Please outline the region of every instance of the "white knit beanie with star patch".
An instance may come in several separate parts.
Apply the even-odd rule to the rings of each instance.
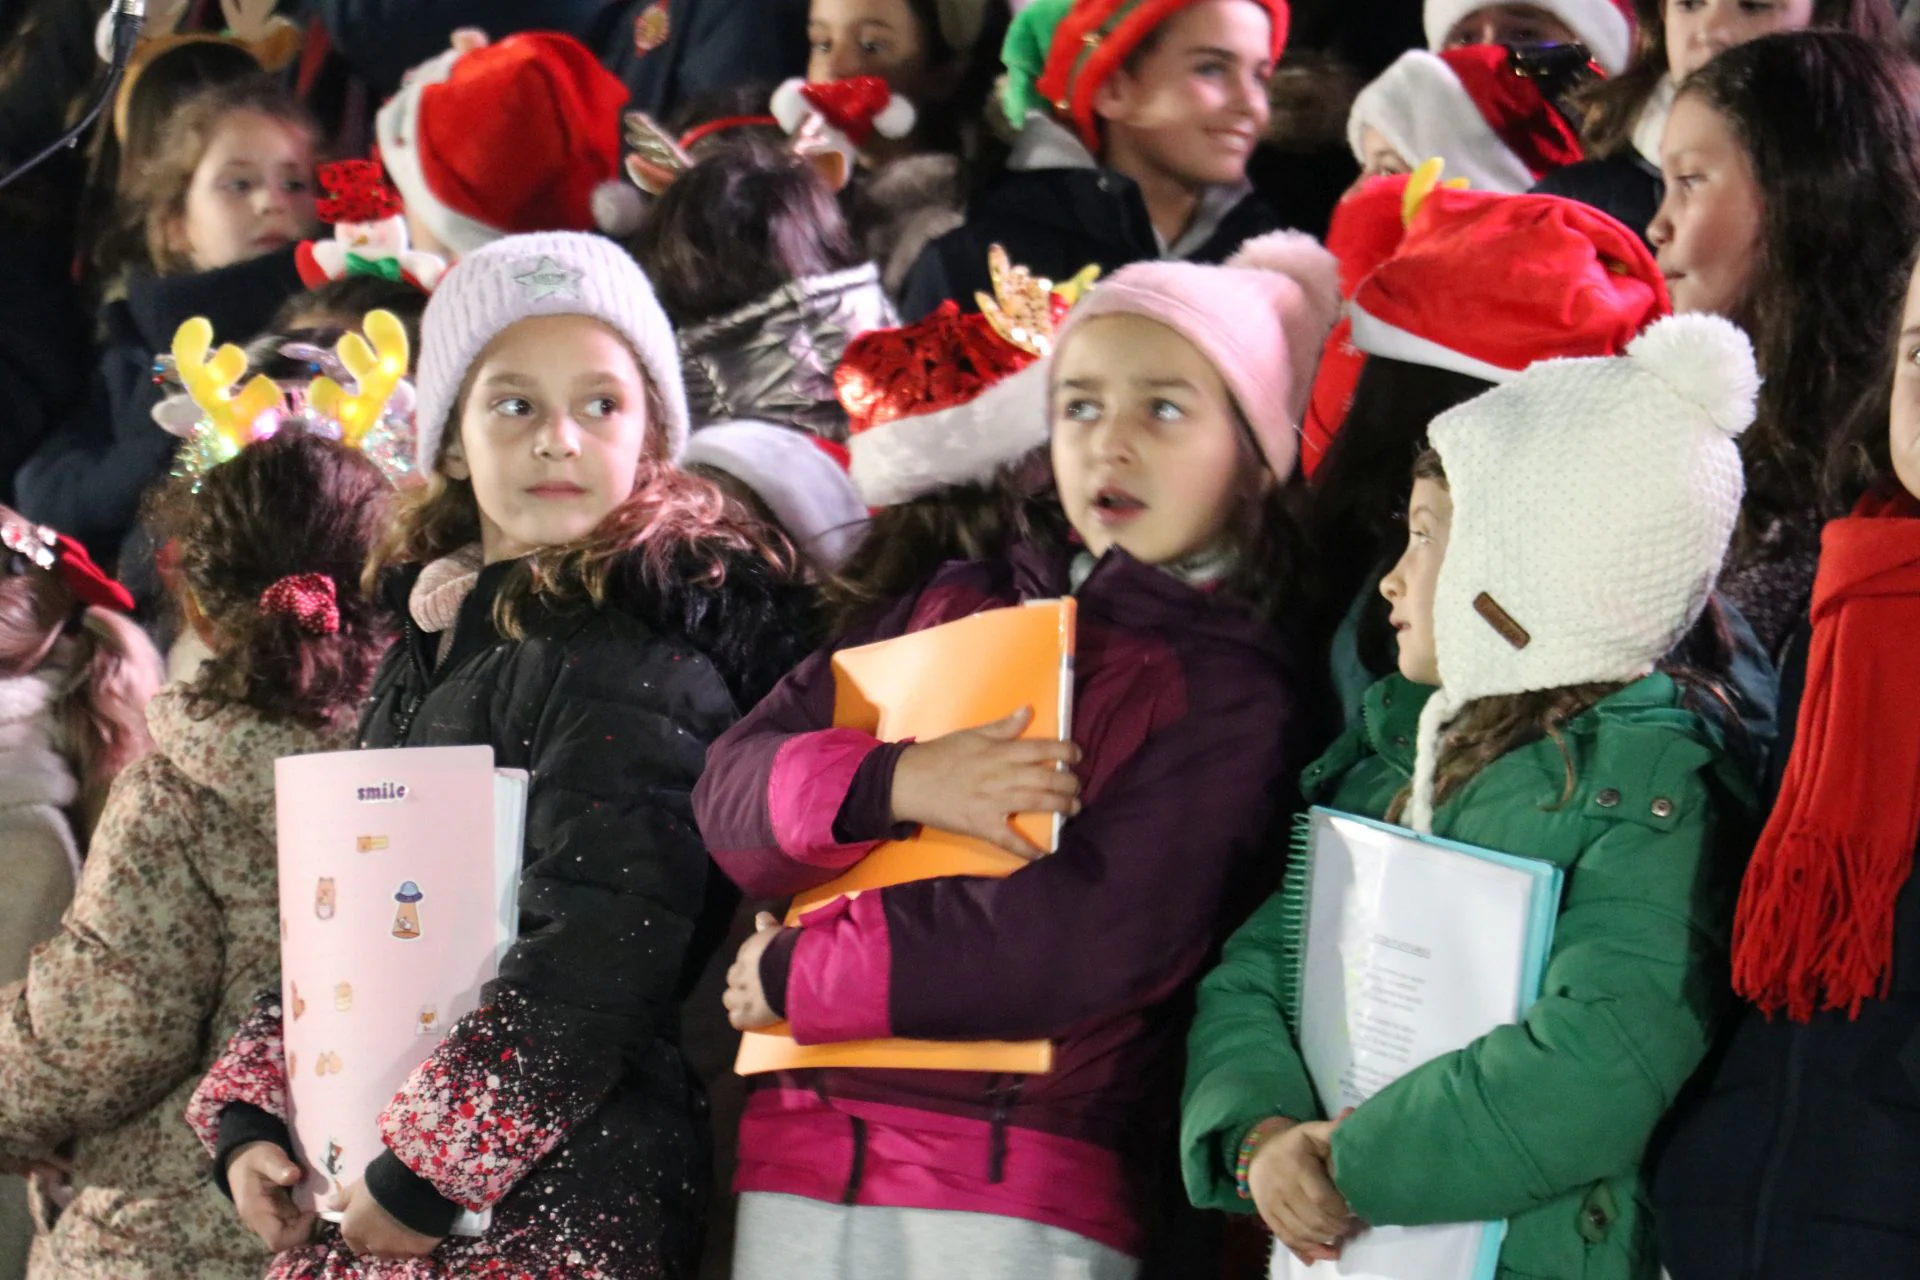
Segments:
[[[660,425],[667,435],[669,458],[678,460],[686,445],[690,422],[674,333],[647,278],[635,261],[609,239],[590,233],[554,232],[505,237],[462,258],[447,272],[430,298],[422,323],[421,352],[416,376],[418,457],[423,472],[433,468],[470,368],[493,339],[520,320],[538,316],[580,315],[606,323],[628,342],[665,410]]]

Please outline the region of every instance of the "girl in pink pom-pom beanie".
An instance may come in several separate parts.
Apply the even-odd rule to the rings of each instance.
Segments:
[[[1014,855],[1005,879],[941,878],[867,891],[780,927],[770,916],[737,955],[725,1001],[735,1027],[761,1029],[783,1017],[801,1045],[892,1037],[954,1041],[1051,1040],[1054,1069],[1042,1075],[863,1068],[760,1076],[741,1126],[736,1280],[863,1275],[1135,1278],[1167,1211],[1156,1156],[1171,1139],[1183,1000],[1257,874],[1280,793],[1309,744],[1308,692],[1276,619],[1292,614],[1299,548],[1282,497],[1295,468],[1297,425],[1337,303],[1334,260],[1311,239],[1289,233],[1256,241],[1232,266],[1138,263],[1099,285],[1067,318],[1044,372],[1056,504],[1006,555],[945,567],[840,644],[881,642],[987,610],[1072,594],[1079,603],[1072,742],[1022,740],[1029,713],[909,745],[834,726],[833,649],[814,655],[711,749],[693,807],[708,849],[749,896],[775,899],[827,883],[883,842],[923,825],[984,839]],[[1007,821],[1017,811],[1064,817],[1054,851],[1033,847]]]

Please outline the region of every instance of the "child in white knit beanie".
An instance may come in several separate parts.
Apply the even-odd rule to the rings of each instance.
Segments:
[[[1564,1275],[1570,1257],[1598,1280],[1656,1280],[1642,1164],[1653,1129],[1703,1057],[1731,999],[1724,994],[1733,840],[1751,816],[1752,790],[1683,680],[1656,668],[1704,607],[1734,527],[1744,486],[1736,438],[1751,420],[1758,381],[1747,337],[1717,317],[1659,320],[1618,358],[1545,360],[1434,420],[1409,507],[1407,551],[1382,584],[1400,643],[1400,671],[1367,690],[1364,718],[1301,776],[1310,803],[1409,825],[1453,841],[1555,863],[1566,877],[1540,994],[1522,1016],[1457,1050],[1426,1058],[1340,1118],[1326,1114],[1308,1082],[1287,975],[1298,970],[1303,860],[1225,949],[1221,966],[1202,983],[1191,1041],[1181,1140],[1188,1189],[1201,1206],[1255,1210],[1276,1233],[1275,1277],[1339,1257],[1356,1236],[1393,1227],[1507,1220],[1498,1263],[1501,1274]]]

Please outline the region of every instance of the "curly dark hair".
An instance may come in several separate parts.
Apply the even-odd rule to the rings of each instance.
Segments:
[[[327,730],[353,721],[391,635],[390,619],[359,586],[362,567],[388,519],[391,488],[372,463],[356,450],[290,426],[203,475],[197,494],[188,479],[178,478],[156,491],[146,516],[168,555],[170,585],[183,612],[207,633],[213,654],[190,686],[197,715],[237,701],[270,718]],[[341,624],[334,634],[311,636],[290,616],[261,612],[259,599],[277,580],[299,574],[323,574],[334,582]]]
[[[1920,77],[1905,56],[1843,31],[1807,31],[1763,37],[1726,51],[1686,80],[1679,92],[1696,96],[1723,116],[1749,156],[1764,206],[1761,252],[1748,293],[1733,319],[1749,330],[1764,379],[1755,423],[1740,440],[1748,487],[1734,559],[1777,519],[1807,512],[1841,515],[1858,495],[1830,468],[1831,455],[1857,433],[1853,419],[1873,412],[1872,392],[1884,382],[1886,341],[1901,314],[1907,278],[1902,269],[1920,235],[1920,120],[1915,110]],[[1872,210],[1872,216],[1835,216],[1841,210]],[[1886,430],[1883,410],[1874,428]]]

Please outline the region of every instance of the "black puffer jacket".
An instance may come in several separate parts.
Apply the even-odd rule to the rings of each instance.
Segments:
[[[460,1205],[493,1208],[493,1225],[482,1238],[445,1240],[420,1276],[495,1274],[627,1278],[692,1277],[697,1265],[710,1156],[704,1097],[677,1045],[681,1001],[723,933],[736,898],[712,866],[691,815],[690,798],[709,744],[805,653],[801,595],[755,558],[737,557],[720,589],[616,582],[605,607],[562,613],[531,606],[522,640],[505,639],[493,625],[493,607],[516,562],[488,566],[461,607],[450,652],[435,666],[435,641],[412,625],[383,661],[360,728],[362,748],[492,744],[497,765],[530,772],[519,934],[477,1011],[458,1023],[384,1114],[385,1151],[369,1166],[366,1182],[383,1208],[417,1231],[444,1236]],[[275,1276],[362,1275],[335,1228],[325,1227],[314,1244],[280,1257]],[[235,1132],[223,1114],[220,1147],[271,1134]],[[418,571],[391,584],[402,605]]]
[[[1920,875],[1910,874],[1894,903],[1893,956],[1884,997],[1864,1002],[1856,1019],[1841,1011],[1820,1011],[1804,1024],[1744,1006],[1741,1018],[1674,1108],[1665,1144],[1657,1146],[1653,1191],[1662,1260],[1674,1280],[1920,1280]],[[1780,737],[1775,742],[1771,783],[1775,798],[1793,748],[1802,698],[1823,692],[1804,688],[1812,626],[1804,620],[1788,645],[1781,681]],[[1889,778],[1888,787],[1912,786],[1910,779]]]
[[[1664,197],[1664,184],[1658,171],[1635,151],[1616,156],[1580,162],[1550,173],[1533,188],[1533,192],[1576,200],[1609,214],[1646,240],[1648,229]]]
[[[1219,263],[1230,257],[1247,239],[1283,228],[1276,214],[1250,188],[1210,190],[1188,239],[1199,243],[1175,245],[1171,256],[1161,246],[1136,181],[1097,164],[1076,138],[1058,124],[1037,115],[1030,119],[1006,171],[971,200],[963,225],[931,242],[908,273],[898,304],[903,317],[917,321],[949,299],[971,311],[977,292],[992,292],[988,252],[995,243],[1035,275],[1063,282],[1088,265],[1098,265],[1106,275],[1132,263],[1173,256],[1197,263]]]

